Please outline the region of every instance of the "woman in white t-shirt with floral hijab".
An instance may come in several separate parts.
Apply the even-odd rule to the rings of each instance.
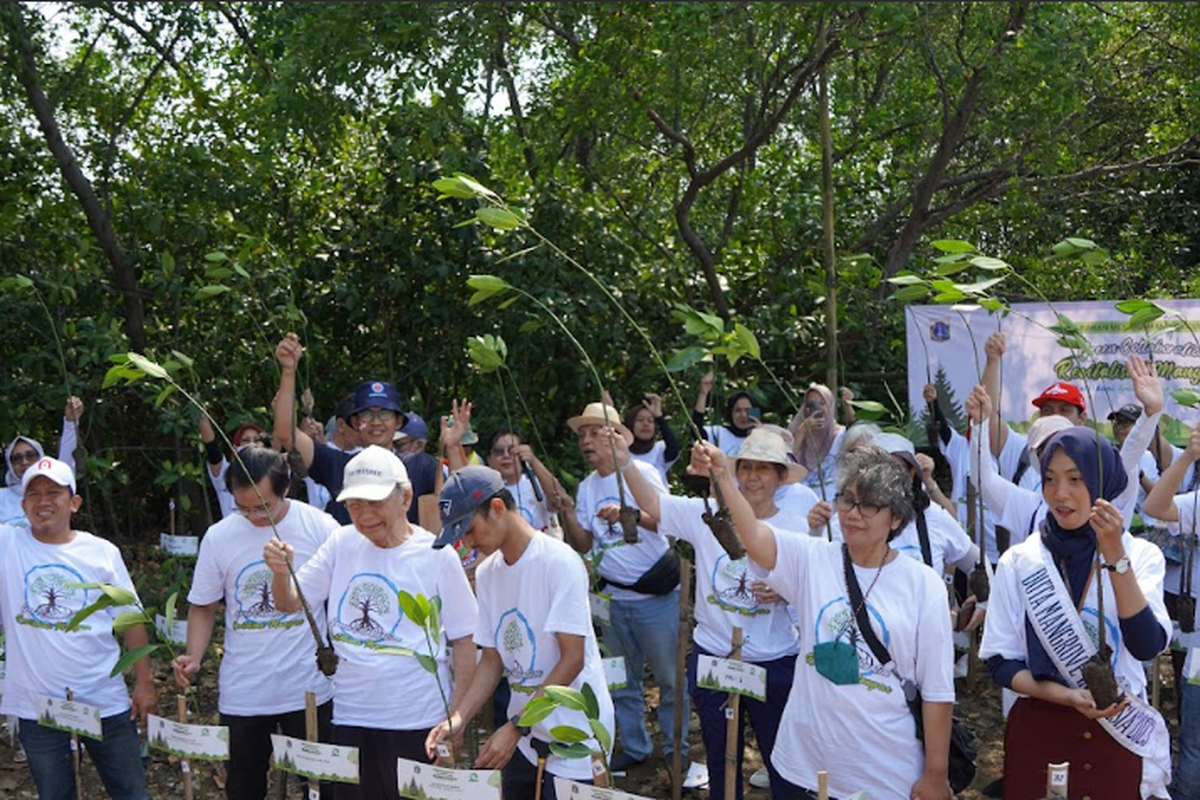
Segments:
[[[936,573],[913,559],[903,558],[888,544],[913,517],[910,480],[892,455],[870,445],[846,454],[840,465],[835,503],[845,543],[834,543],[814,536],[781,536],[758,519],[736,488],[723,453],[703,441],[694,447],[689,472],[716,475],[756,573],[793,606],[800,623],[800,655],[771,760],[783,786],[771,781],[774,797],[813,798],[818,770],[828,770],[830,796],[847,797],[863,790],[874,800],[951,800],[948,778],[949,744],[954,696],[951,628],[944,586]],[[923,696],[924,743],[917,738],[915,722],[905,699],[904,683],[912,680]],[[860,631],[858,619],[867,618],[872,632],[891,657],[882,664]]]

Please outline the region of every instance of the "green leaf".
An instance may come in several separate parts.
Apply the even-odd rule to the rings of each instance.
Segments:
[[[707,353],[704,348],[697,346],[693,346],[675,352],[671,354],[666,364],[666,369],[670,372],[679,372],[687,369],[703,360]]]
[[[1051,249],[1052,253],[1057,256],[1070,256],[1079,252],[1079,248],[1067,241],[1063,241],[1055,244]]]
[[[425,623],[425,616],[421,611],[420,607],[415,598],[405,590],[398,591],[398,601],[404,616],[419,627],[424,627]]]
[[[1177,389],[1170,392],[1171,396],[1179,405],[1190,408],[1194,408],[1200,405],[1200,394],[1192,390],[1186,389]]]
[[[1155,303],[1142,299],[1131,299],[1117,302],[1114,307],[1123,314],[1131,315],[1151,307],[1158,307]]]
[[[997,298],[986,298],[980,300],[979,305],[989,311],[993,313],[1005,308],[1004,301]]]
[[[434,596],[434,601],[429,604],[428,610],[427,623],[426,627],[430,634],[430,638],[436,641],[439,639],[441,627],[440,620],[440,598]]]
[[[1096,249],[1098,245],[1093,241],[1088,239],[1075,237],[1067,237],[1065,241],[1075,247],[1082,250],[1089,250]]]
[[[176,263],[172,253],[161,253],[160,262],[164,273],[168,278],[172,275],[176,267]]]
[[[978,268],[990,271],[1005,270],[1011,266],[1002,260],[996,258],[985,256],[977,256],[970,259],[970,264]]]
[[[741,323],[736,323],[734,331],[737,341],[747,355],[751,358],[757,361],[761,361],[761,351],[759,343],[754,333],[747,327]]]
[[[468,339],[468,356],[484,373],[492,372],[504,366],[504,359],[494,346],[489,343],[486,338],[477,336]]]
[[[1105,250],[1101,248],[1084,252],[1080,257],[1083,262],[1090,266],[1097,266],[1106,262],[1109,260],[1109,253]]]
[[[433,181],[432,186],[441,193],[438,200],[448,198],[467,199],[471,199],[477,196],[477,193],[462,180],[458,178],[443,178]]]
[[[188,356],[176,350],[170,350],[171,354],[188,368],[191,369],[194,365],[194,360]]]
[[[112,627],[113,631],[117,633],[123,633],[134,626],[151,624],[152,626],[153,621],[148,621],[145,614],[140,611],[128,611],[120,614],[113,620]]]
[[[599,719],[600,715],[600,709],[597,696],[590,684],[584,683],[581,689],[581,693],[584,698],[586,706],[585,714],[591,719]]]
[[[566,725],[560,725],[551,728],[549,732],[553,736],[555,740],[568,744],[572,744],[584,742],[591,738],[590,734],[578,728]]]
[[[874,421],[883,418],[888,412],[886,407],[877,401],[865,400],[852,400],[851,404],[856,410],[856,418],[865,421]]]
[[[430,604],[428,598],[422,594],[418,593],[414,597],[421,614],[422,623],[420,623],[423,627],[427,627],[430,613]]]
[[[551,742],[549,745],[551,752],[558,757],[566,759],[577,759],[590,757],[592,751],[584,744],[578,743],[567,746],[557,742]]]
[[[222,284],[210,284],[200,288],[195,292],[194,299],[201,300],[217,296],[225,293],[231,291],[230,287]]]
[[[1147,327],[1165,314],[1165,310],[1153,304],[1148,307],[1141,309],[1131,315],[1125,326],[1127,330],[1132,330]]]
[[[966,241],[958,240],[936,240],[931,243],[933,247],[942,252],[951,253],[963,253],[976,252],[975,246]]]
[[[494,199],[500,198],[497,194],[470,176],[463,173],[456,173],[455,177],[468,189],[472,191],[476,195]]]
[[[220,263],[228,260],[227,254],[221,251],[208,252],[204,257],[205,260],[211,263]]]
[[[887,282],[897,286],[925,285],[925,280],[921,277],[912,273],[903,273],[887,279]]]
[[[83,608],[74,615],[67,623],[66,630],[70,631],[75,630],[87,619],[98,611],[114,606],[113,601],[106,595],[102,594],[94,602]]]
[[[971,295],[983,294],[988,289],[1004,280],[1004,277],[989,279],[969,284],[957,284],[956,288],[965,293]]]
[[[210,281],[219,281],[232,276],[236,273],[230,268],[226,267],[214,266],[205,270],[205,278]]]
[[[421,653],[416,653],[415,658],[426,672],[432,675],[437,675],[438,671],[438,662],[434,657]]]
[[[551,685],[544,687],[545,694],[553,699],[561,706],[574,710],[581,711],[586,713],[587,704],[581,692],[577,690],[567,687]]]
[[[110,673],[110,677],[115,677],[122,674],[126,671],[142,658],[148,656],[164,646],[160,644],[147,644],[130,651],[126,651],[116,663]]]
[[[178,595],[178,592],[173,592],[168,598],[165,607],[164,617],[167,631],[169,632],[173,627],[175,619]]]
[[[138,353],[128,352],[127,355],[130,363],[142,372],[151,377],[162,379],[168,378],[167,371],[154,362]]]
[[[520,725],[524,727],[531,727],[545,719],[559,707],[557,702],[548,697],[541,697],[529,702],[524,708],[519,720]]]
[[[469,305],[475,305],[512,288],[510,284],[502,278],[492,275],[481,274],[469,276],[467,283],[468,287],[476,290],[474,295],[469,299]]]
[[[508,209],[489,207],[484,207],[476,210],[476,219],[482,223],[497,230],[506,231],[518,228],[524,224],[521,217]]]
[[[593,734],[601,748],[607,753],[612,751],[612,741],[611,734],[608,730],[597,718],[593,718],[589,716],[589,725]]]
[[[137,601],[136,595],[131,591],[114,585],[101,583],[98,588],[113,601],[113,605],[120,606],[134,605]]]
[[[966,298],[968,296],[957,288],[952,288],[939,293],[932,298],[932,301],[937,304],[952,304],[957,303]]]
[[[929,290],[927,286],[923,284],[903,287],[892,294],[889,298],[901,303],[908,303],[927,298],[929,294]]]
[[[171,384],[166,384],[156,396],[154,402],[154,407],[161,407],[164,402],[175,392],[175,386]]]

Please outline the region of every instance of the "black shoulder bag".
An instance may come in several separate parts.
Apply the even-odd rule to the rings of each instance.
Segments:
[[[953,793],[959,793],[971,784],[976,772],[975,760],[976,756],[972,735],[956,717],[952,722],[950,741],[948,778]],[[847,548],[843,545],[843,557],[845,576],[851,607],[856,609],[856,621],[859,632],[881,666],[892,661],[890,653],[879,640],[870,623],[860,587]],[[924,743],[923,705],[919,687],[910,679],[900,676],[907,703],[915,721],[917,739]]]

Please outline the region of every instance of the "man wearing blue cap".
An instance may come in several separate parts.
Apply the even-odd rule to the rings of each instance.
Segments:
[[[341,492],[346,465],[354,456],[335,447],[317,443],[295,424],[296,368],[304,350],[295,333],[288,333],[277,346],[276,357],[281,369],[280,388],[274,400],[274,426],[272,441],[282,450],[297,450],[310,477],[325,487],[334,499]],[[392,383],[369,379],[357,387],[347,421],[360,435],[362,448],[374,445],[391,450],[394,435],[408,420],[401,407],[397,390]],[[417,499],[421,496],[435,494],[438,470],[435,460],[406,453],[400,457],[407,469],[413,492],[413,501],[407,512],[408,521],[419,523]],[[351,524],[351,518],[343,503],[333,499],[325,510],[343,524]]]
[[[482,656],[471,682],[452,717],[454,737],[462,737],[465,720],[470,720],[491,698],[505,670],[512,689],[507,711],[510,722],[499,727],[482,749],[475,764],[478,768],[502,769],[504,797],[535,797],[538,780],[542,780],[541,797],[555,800],[554,775],[582,783],[592,782],[588,760],[547,756],[543,774],[536,765],[553,737],[549,730],[561,724],[588,731],[588,722],[582,713],[561,708],[531,727],[519,726],[521,714],[528,702],[542,695],[546,686],[565,686],[579,690],[587,683],[596,694],[602,724],[613,733],[614,713],[590,616],[587,573],[581,559],[568,545],[535,531],[520,513],[499,472],[483,466],[467,466],[451,474],[438,496],[443,529],[433,546],[441,548],[460,539],[486,557],[475,572],[479,613],[474,642],[482,647]],[[432,757],[438,743],[450,734],[450,725],[444,721],[430,732],[426,746]],[[584,742],[592,751],[600,748],[594,738]]]

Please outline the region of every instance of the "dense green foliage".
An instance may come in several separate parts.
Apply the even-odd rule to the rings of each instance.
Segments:
[[[903,324],[883,278],[929,263],[932,238],[962,238],[1009,261],[1053,300],[1196,294],[1200,289],[1200,173],[1195,168],[1200,16],[1197,4],[1111,3],[690,3],[154,4],[4,4],[0,14],[0,433],[30,432],[52,442],[68,391],[90,403],[84,423],[91,528],[145,538],[163,528],[170,494],[200,472],[193,410],[149,383],[100,390],[110,356],[141,347],[162,363],[175,357],[178,379],[205,399],[229,430],[249,418],[264,422],[275,385],[274,342],[296,329],[308,348],[301,373],[324,419],[342,394],[367,377],[391,378],[430,422],[458,395],[478,401],[477,427],[485,431],[506,417],[497,378],[471,368],[467,339],[497,333],[554,464],[580,472],[564,422],[595,394],[590,375],[570,343],[528,304],[468,306],[470,273],[499,273],[555,310],[587,347],[619,404],[666,385],[639,339],[594,285],[544,248],[497,263],[535,243],[523,235],[456,224],[475,213],[470,203],[438,200],[432,181],[459,172],[475,176],[523,210],[540,231],[600,277],[668,352],[697,342],[670,313],[677,302],[741,322],[757,334],[764,360],[786,382],[801,386],[825,371],[817,77],[825,69],[831,90],[840,344],[844,381],[877,400],[903,382]],[[748,359],[722,370],[724,385],[752,386],[782,418],[789,410],[758,364]],[[38,92],[96,201],[90,211],[34,112]],[[1082,235],[1110,250],[1106,264],[1047,260],[1050,243]],[[186,529],[205,523],[195,488],[183,493]],[[530,427],[508,383],[513,421]],[[683,373],[690,400],[702,366]],[[681,435],[683,409],[668,405]]]

